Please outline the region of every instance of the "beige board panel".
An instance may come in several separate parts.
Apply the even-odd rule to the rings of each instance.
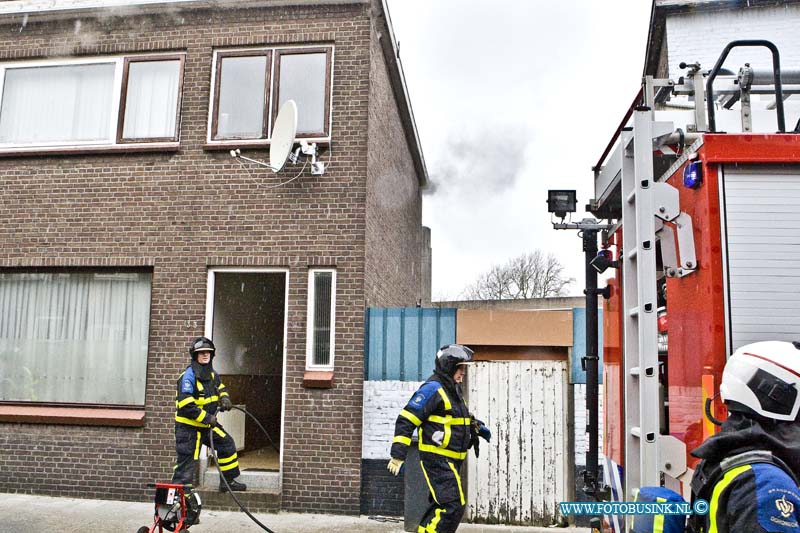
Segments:
[[[458,309],[457,315],[456,341],[461,344],[470,345],[499,346],[573,346],[573,319],[571,310],[540,310],[518,311],[474,310]]]

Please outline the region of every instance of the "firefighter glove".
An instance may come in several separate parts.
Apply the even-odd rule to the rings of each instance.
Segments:
[[[225,395],[227,396],[222,396],[219,401],[220,407],[220,411],[229,411],[233,408],[233,404],[229,396]]]
[[[217,425],[217,419],[215,415],[210,415],[210,417],[207,423],[212,427]]]
[[[392,458],[388,463],[387,468],[393,475],[397,476],[404,471],[404,461],[396,458]]]
[[[490,442],[492,434],[490,429],[485,425],[484,424],[479,422],[478,431],[478,435],[482,438],[488,442]]]
[[[480,450],[479,449],[479,437],[477,420],[471,417],[472,419],[470,425],[470,442],[469,446],[474,450],[476,458],[479,457]]]

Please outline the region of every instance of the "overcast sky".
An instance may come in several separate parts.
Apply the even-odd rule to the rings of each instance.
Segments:
[[[553,231],[546,207],[547,189],[578,189],[578,220],[585,215],[581,209],[593,195],[592,169],[637,92],[642,76],[651,0],[387,0],[432,185],[424,197],[423,223],[432,229],[434,299],[455,299],[480,273],[511,258],[538,249],[555,254],[576,280],[568,293],[581,295],[584,282],[583,253],[575,231]]]

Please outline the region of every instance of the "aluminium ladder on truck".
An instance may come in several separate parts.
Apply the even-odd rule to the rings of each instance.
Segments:
[[[680,211],[677,190],[669,184],[654,181],[653,148],[669,138],[674,130],[673,123],[654,121],[652,108],[641,106],[632,112],[632,126],[621,132],[619,147],[618,167],[605,166],[599,174],[613,172],[620,186],[622,242],[620,261],[622,272],[623,319],[624,429],[626,501],[633,501],[636,489],[641,486],[659,486],[666,463],[670,465],[669,471],[682,475],[680,465],[685,463],[683,447],[672,437],[660,434],[660,404],[657,317],[657,242],[661,242],[662,263],[672,268],[673,275],[689,275],[695,266],[691,218]],[[667,244],[675,249],[675,231],[679,242],[681,263],[677,264],[677,254],[670,254]]]

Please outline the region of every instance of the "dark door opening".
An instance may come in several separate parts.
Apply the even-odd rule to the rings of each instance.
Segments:
[[[212,336],[217,348],[214,364],[228,390],[234,404],[243,406],[259,420],[269,435],[269,439],[251,419],[236,411],[223,414],[221,421],[236,439],[241,439],[241,424],[244,428],[244,442],[237,442],[240,469],[244,471],[280,471],[281,426],[285,319],[286,272],[265,272],[213,271]]]

